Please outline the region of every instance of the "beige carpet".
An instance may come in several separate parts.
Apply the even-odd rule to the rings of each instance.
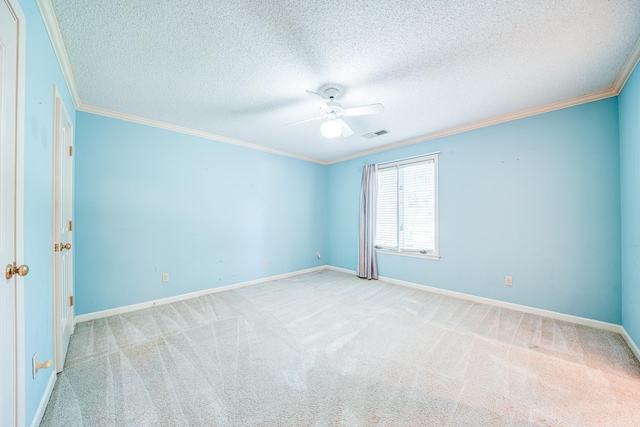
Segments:
[[[377,281],[367,281],[342,273],[327,270],[79,324],[70,344],[65,370],[60,374],[41,425],[46,426],[506,426],[640,426],[640,367],[622,338],[617,334]]]

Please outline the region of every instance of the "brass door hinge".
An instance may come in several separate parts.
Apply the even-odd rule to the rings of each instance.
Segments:
[[[69,229],[69,231],[72,231],[73,227],[72,225],[72,221],[68,221]]]
[[[70,298],[70,306],[73,306],[74,304],[74,297],[72,296],[68,297]]]
[[[73,154],[73,146],[69,146],[69,156],[72,156]]]

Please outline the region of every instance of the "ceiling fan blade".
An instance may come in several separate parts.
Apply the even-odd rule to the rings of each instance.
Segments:
[[[348,137],[354,134],[354,131],[341,119],[335,119],[342,127],[342,136],[344,137]]]
[[[329,100],[317,93],[310,91],[307,90],[306,93],[315,100],[319,103],[320,103],[321,107],[327,107],[326,104]]]
[[[376,114],[384,112],[384,107],[381,103],[373,104],[362,106],[345,109],[343,113],[346,116],[354,116],[365,115]]]
[[[290,123],[284,125],[286,126],[290,126],[299,124],[307,122],[317,120],[326,118],[323,116],[319,116],[309,119],[307,119]]]

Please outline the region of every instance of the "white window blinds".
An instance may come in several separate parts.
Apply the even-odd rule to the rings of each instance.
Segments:
[[[376,230],[376,246],[387,248],[397,248],[397,220],[398,216],[397,203],[397,186],[398,176],[396,168],[388,168],[386,169],[380,169],[378,173],[378,200]]]
[[[401,252],[437,253],[437,175],[437,162],[434,155],[380,166],[378,178],[378,211],[376,230],[376,247]]]

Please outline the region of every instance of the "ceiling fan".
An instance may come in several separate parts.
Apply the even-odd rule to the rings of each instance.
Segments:
[[[316,117],[287,124],[286,126],[295,125],[315,120],[326,119],[320,128],[322,135],[328,138],[334,138],[340,135],[347,137],[355,133],[340,116],[349,117],[382,113],[385,107],[379,103],[344,109],[335,99],[341,91],[333,87],[330,87],[323,91],[326,96],[310,91],[305,92],[320,104],[320,115]]]

